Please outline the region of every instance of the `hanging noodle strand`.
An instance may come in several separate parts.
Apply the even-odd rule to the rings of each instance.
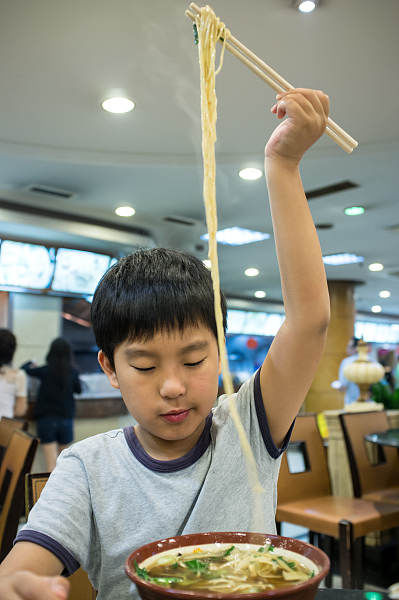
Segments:
[[[211,264],[211,272],[213,285],[215,314],[217,329],[219,352],[221,360],[224,391],[230,396],[229,405],[230,412],[237,431],[246,461],[248,474],[254,500],[254,519],[253,526],[261,532],[263,529],[262,496],[264,492],[260,482],[255,459],[239,416],[235,403],[234,389],[228,363],[223,325],[223,318],[221,308],[220,284],[216,234],[217,230],[217,212],[215,183],[216,179],[215,152],[217,109],[217,100],[215,88],[215,77],[222,67],[226,41],[230,35],[229,31],[208,5],[201,8],[200,13],[196,18],[199,51],[201,94],[202,149],[204,174],[203,185],[203,194],[209,238],[209,245],[208,254]],[[223,42],[219,66],[215,72],[216,48],[217,42],[221,37]]]

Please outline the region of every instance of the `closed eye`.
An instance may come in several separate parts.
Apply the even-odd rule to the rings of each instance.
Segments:
[[[142,368],[136,367],[133,365],[132,365],[134,369],[139,370],[137,371],[145,372],[153,370],[155,367]]]
[[[185,363],[185,366],[192,367],[198,366],[199,365],[204,361],[206,357],[204,357],[204,358],[196,362],[192,363]]]

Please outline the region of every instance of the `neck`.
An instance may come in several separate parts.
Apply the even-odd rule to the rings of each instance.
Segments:
[[[172,460],[180,458],[189,452],[195,445],[199,439],[204,429],[205,423],[205,419],[192,434],[187,438],[176,440],[165,440],[154,435],[144,429],[138,423],[134,428],[137,437],[145,451],[153,458],[159,460]]]

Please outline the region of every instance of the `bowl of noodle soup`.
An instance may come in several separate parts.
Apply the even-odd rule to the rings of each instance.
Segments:
[[[153,542],[139,548],[128,557],[125,564],[125,572],[136,585],[142,600],[193,600],[210,599],[225,600],[244,600],[249,597],[259,599],[278,599],[288,597],[292,600],[312,600],[322,579],[327,575],[330,565],[329,557],[316,547],[296,539],[257,533],[233,532],[212,532],[177,536]]]

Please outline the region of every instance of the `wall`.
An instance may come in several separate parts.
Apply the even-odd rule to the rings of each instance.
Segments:
[[[38,364],[43,364],[50,343],[53,339],[61,335],[62,303],[62,297],[23,293],[10,293],[10,326],[17,338],[18,345],[13,362],[15,366],[19,366],[28,360],[32,360]]]

